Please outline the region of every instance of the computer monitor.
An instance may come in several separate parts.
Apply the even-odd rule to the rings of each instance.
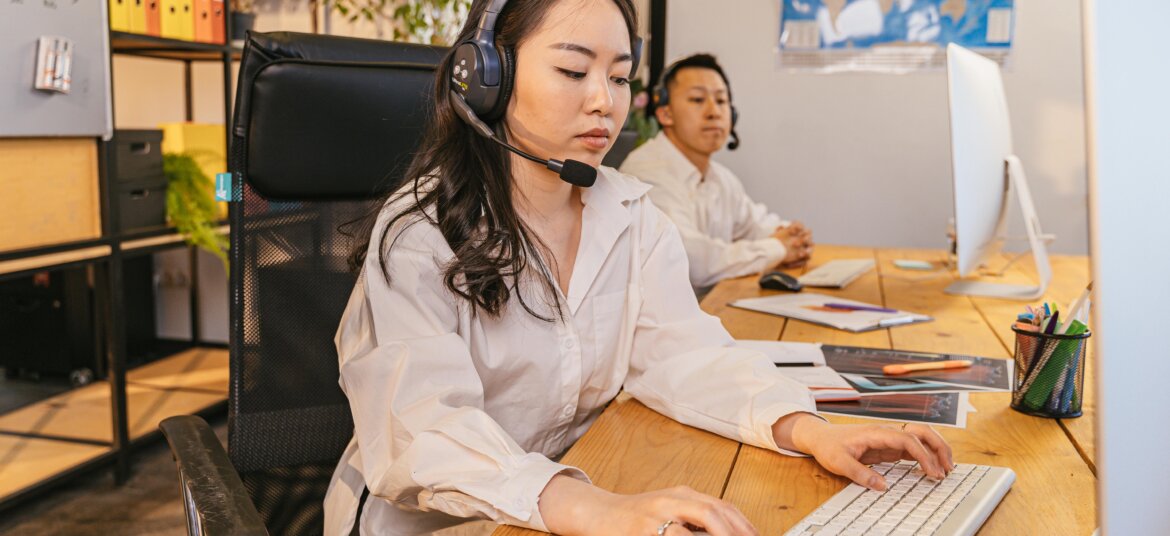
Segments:
[[[1038,286],[1014,285],[973,280],[960,280],[947,288],[947,293],[1031,300],[1042,296],[1052,275],[1038,220],[1021,162],[1013,152],[1009,114],[999,67],[995,62],[958,45],[950,44],[947,49],[947,57],[955,219],[956,258],[959,277],[973,276],[981,265],[994,262],[1003,247],[1006,218],[1011,191],[1015,191],[1040,281]]]

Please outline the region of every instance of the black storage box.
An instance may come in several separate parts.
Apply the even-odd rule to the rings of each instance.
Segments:
[[[117,220],[116,229],[120,232],[129,232],[137,230],[143,230],[165,226],[166,222],[166,202],[167,184],[165,178],[161,181],[120,183],[116,188]]]
[[[27,373],[40,376],[69,376],[76,372],[88,376],[83,380],[70,376],[78,383],[105,376],[104,334],[95,331],[96,323],[92,286],[87,267],[44,272],[31,276],[0,281],[0,366],[11,376]],[[153,280],[153,257],[147,255],[123,259],[124,324],[126,331],[126,351],[129,367],[156,359],[156,323]]]
[[[94,329],[92,292],[86,268],[73,268],[0,282],[0,364],[10,376],[20,372],[63,376],[75,372],[88,371],[90,377],[101,372],[101,359],[97,349]]]
[[[110,152],[111,160],[112,182],[118,183],[131,182],[165,182],[161,145],[163,134],[161,130],[116,130],[110,143],[113,148]]]
[[[162,227],[166,225],[166,194],[167,180],[163,171],[163,158],[161,147],[163,134],[161,130],[116,130],[113,138],[107,145],[106,153],[110,161],[110,176],[107,183],[115,209],[115,230],[122,233]]]

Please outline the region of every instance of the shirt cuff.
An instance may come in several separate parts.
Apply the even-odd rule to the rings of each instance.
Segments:
[[[765,265],[761,267],[760,271],[773,267],[785,259],[787,253],[787,249],[785,245],[777,239],[769,237],[756,241],[760,247],[764,256]]]
[[[513,475],[505,486],[503,496],[512,498],[505,500],[506,504],[494,505],[508,515],[520,521],[526,521],[523,526],[539,531],[548,532],[539,509],[539,498],[551,479],[559,473],[588,483],[592,483],[586,474],[578,468],[553,462],[543,455],[535,453],[529,453],[521,457],[517,466],[511,471]]]
[[[756,435],[756,444],[776,451],[789,456],[800,457],[808,457],[808,454],[781,448],[777,443],[772,432],[773,425],[785,416],[795,413],[806,413],[827,422],[825,418],[816,413],[815,403],[809,393],[810,406],[799,404],[779,404],[761,410],[755,417],[756,426],[754,431]]]

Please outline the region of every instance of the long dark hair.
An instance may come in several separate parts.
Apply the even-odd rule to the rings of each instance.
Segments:
[[[529,314],[547,321],[554,320],[536,312],[525,300],[517,285],[520,279],[534,279],[557,306],[556,311],[560,315],[560,305],[552,272],[541,260],[541,253],[548,251],[518,214],[512,202],[512,170],[510,153],[477,134],[457,116],[448,99],[451,86],[449,73],[452,67],[454,47],[437,66],[434,88],[434,106],[418,150],[404,175],[413,187],[389,194],[380,207],[398,196],[411,198],[409,207],[396,214],[385,224],[377,250],[386,255],[389,230],[400,220],[414,214],[436,225],[454,253],[454,258],[443,269],[445,288],[470,303],[473,312],[481,310],[492,316],[499,316],[515,291],[521,305]],[[500,15],[496,36],[497,46],[516,50],[525,37],[537,29],[555,2],[547,0],[511,0]],[[490,0],[474,0],[458,41],[469,40]],[[633,42],[637,26],[636,11],[631,0],[613,0],[621,12]],[[369,246],[369,237],[355,249],[351,260],[360,267]],[[384,256],[381,263],[383,275],[389,284],[390,276]],[[426,211],[435,208],[433,219]]]

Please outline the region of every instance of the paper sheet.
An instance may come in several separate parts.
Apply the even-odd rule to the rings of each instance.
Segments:
[[[928,394],[912,393],[862,397],[858,402],[817,402],[817,410],[821,413],[842,415],[901,422],[919,422],[928,424],[960,428],[966,428],[967,414],[972,409],[967,392],[959,393],[936,393]]]
[[[813,293],[798,293],[737,300],[729,304],[734,307],[801,320],[812,323],[852,332],[860,332],[882,328],[928,321],[933,319],[929,316],[904,311],[886,312],[863,310],[836,309],[825,307],[826,303],[866,307],[881,307],[873,304]]]
[[[752,349],[762,352],[778,365],[808,365],[825,366],[825,359],[819,343],[788,342],[761,340],[736,340],[736,346]]]
[[[860,393],[831,368],[824,366],[785,366],[776,368],[782,374],[805,385],[812,393],[816,401],[845,400],[856,400],[860,398]]]

